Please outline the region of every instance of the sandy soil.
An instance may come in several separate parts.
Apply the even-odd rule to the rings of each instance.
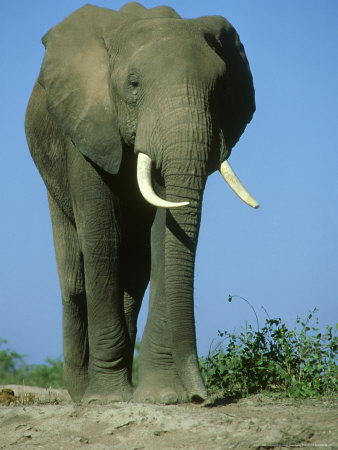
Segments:
[[[51,450],[58,449],[178,449],[275,449],[298,448],[338,449],[338,400],[318,400],[314,399],[301,401],[271,399],[260,395],[230,403],[218,401],[208,405],[190,405],[168,406],[142,404],[120,403],[109,405],[76,405],[71,402],[66,391],[17,386],[6,386],[13,390],[19,402],[13,396],[9,391],[2,391],[5,386],[0,387],[0,449],[11,449],[15,448],[32,449],[47,448]]]

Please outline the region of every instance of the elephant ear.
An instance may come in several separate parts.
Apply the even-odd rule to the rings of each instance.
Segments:
[[[117,13],[111,10],[86,5],[73,13],[62,22],[53,28],[43,37],[42,41],[46,49],[38,82],[44,87],[46,94],[47,109],[54,118],[64,133],[69,136],[79,150],[94,163],[108,172],[114,174],[118,172],[122,156],[122,145],[118,127],[115,108],[111,101],[109,85],[110,79],[109,58],[104,38],[107,27],[116,28],[117,20]]]
[[[196,19],[199,27],[202,28],[205,38],[210,46],[222,58],[226,65],[226,71],[223,86],[223,94],[219,100],[221,128],[223,132],[227,150],[230,151],[238,141],[245,129],[247,124],[250,122],[255,111],[255,94],[252,76],[244,48],[234,27],[224,18],[220,16],[212,16]]]

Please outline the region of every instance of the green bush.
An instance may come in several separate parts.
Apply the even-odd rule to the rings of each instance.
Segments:
[[[40,365],[36,364],[30,365],[25,362],[23,356],[8,348],[2,348],[7,344],[7,340],[0,338],[0,384],[23,384],[33,386],[59,388],[64,388],[63,375],[62,376],[63,361],[61,357],[55,359],[47,358],[46,361],[47,364]],[[133,383],[136,387],[138,383],[138,363],[140,346],[141,342],[137,338],[135,345],[135,351],[133,363]]]
[[[132,380],[134,387],[137,387],[139,380],[138,374],[139,360],[139,355],[141,344],[141,340],[138,338],[137,337],[135,344],[134,356],[133,360],[132,373]]]
[[[60,357],[55,359],[47,358],[46,361],[47,364],[41,365],[34,364],[29,366],[29,370],[24,381],[26,385],[36,386],[48,388],[50,387],[55,388],[65,388],[63,377],[63,361]]]
[[[210,392],[220,392],[227,396],[243,397],[249,394],[265,391],[278,393],[296,398],[323,395],[329,395],[337,391],[337,350],[338,340],[337,335],[338,323],[334,329],[327,325],[325,334],[319,331],[317,318],[315,326],[310,327],[309,323],[318,309],[314,309],[304,321],[297,317],[295,329],[288,329],[286,325],[280,318],[266,319],[265,325],[261,330],[253,331],[251,324],[243,331],[238,334],[218,331],[218,335],[223,341],[210,351],[208,356],[200,358],[201,369],[206,385]],[[229,301],[233,300],[230,295]]]
[[[32,386],[59,388],[64,388],[64,384],[62,374],[62,370],[63,362],[61,358],[52,359],[47,357],[46,362],[48,364],[40,365],[30,365],[25,362],[23,356],[8,348],[2,348],[8,341],[0,338],[0,384],[23,384]]]
[[[22,379],[26,376],[28,370],[28,366],[25,362],[22,356],[16,352],[10,349],[6,348],[2,348],[6,343],[7,345],[7,340],[0,338],[0,380],[0,384],[13,384],[22,383]]]

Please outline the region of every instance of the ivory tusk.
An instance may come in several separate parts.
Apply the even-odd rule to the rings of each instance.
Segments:
[[[154,206],[158,207],[167,208],[174,208],[184,206],[189,204],[189,202],[170,202],[160,198],[154,191],[152,186],[151,179],[151,167],[152,161],[147,155],[143,153],[139,153],[137,161],[137,179],[138,183],[141,193],[145,200]]]
[[[250,206],[257,209],[259,206],[258,202],[252,197],[242,184],[227,161],[224,161],[221,165],[219,169],[224,179],[230,187],[238,196],[242,200]]]

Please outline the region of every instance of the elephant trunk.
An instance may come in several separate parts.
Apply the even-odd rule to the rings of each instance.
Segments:
[[[195,258],[201,215],[202,199],[207,176],[208,157],[219,144],[217,130],[213,129],[212,119],[208,111],[208,99],[203,91],[181,87],[177,95],[165,98],[166,112],[154,114],[155,108],[148,108],[157,127],[150,126],[148,117],[139,126],[135,144],[137,152],[148,153],[163,178],[165,198],[166,202],[178,204],[187,203],[183,206],[166,208],[166,225],[164,235],[164,296],[166,304],[166,319],[168,324],[170,347],[177,372],[191,401],[203,401],[208,396],[200,373],[197,354],[194,314],[194,272]],[[156,153],[153,149],[160,149]]]
[[[189,205],[179,208],[166,210],[165,253],[165,291],[167,306],[167,315],[169,327],[171,334],[171,344],[174,362],[181,380],[187,391],[191,401],[203,401],[207,394],[200,374],[197,354],[194,315],[194,275],[195,255],[201,216],[201,207],[206,175],[201,173],[201,162],[189,162],[189,173],[180,176],[176,173],[182,173],[182,166],[188,161],[175,161],[165,173],[166,198],[170,201],[180,201],[185,200],[189,201]]]

